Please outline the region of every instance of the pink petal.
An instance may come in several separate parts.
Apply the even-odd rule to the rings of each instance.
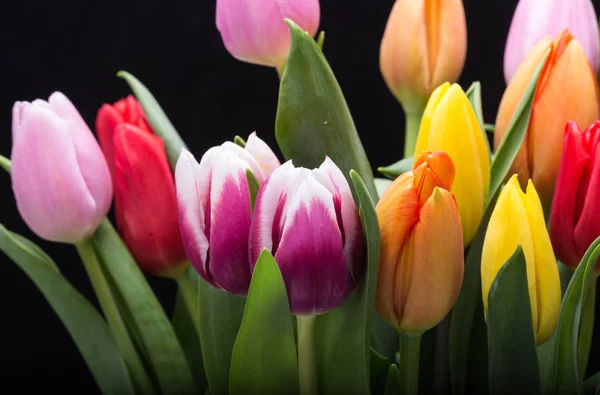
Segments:
[[[245,149],[254,159],[262,171],[264,178],[269,177],[281,164],[277,157],[265,142],[256,136],[256,132],[253,132],[249,137],[246,143]]]
[[[236,144],[228,141],[222,144],[221,147],[224,151],[229,151],[242,160],[247,163],[247,167],[251,170],[256,177],[258,181],[262,184],[266,178],[263,174],[262,170],[259,165],[254,158],[248,151]]]

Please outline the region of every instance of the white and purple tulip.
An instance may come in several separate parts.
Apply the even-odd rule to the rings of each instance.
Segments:
[[[273,172],[260,189],[256,199],[250,232],[249,248],[250,262],[252,270],[262,250],[266,248],[272,253],[281,271],[287,290],[291,311],[294,315],[311,315],[324,313],[340,305],[354,289],[362,274],[364,262],[363,236],[360,218],[347,181],[340,169],[327,157],[318,169],[295,168],[290,160]]]
[[[278,159],[269,147],[253,133],[249,137],[245,149],[231,142],[209,149],[198,164],[192,154],[183,149],[176,165],[175,178],[177,193],[179,222],[184,246],[193,266],[202,278],[214,286],[233,294],[246,295],[250,283],[251,273],[248,256],[248,241],[251,219],[250,196],[245,170],[250,169],[261,184],[279,165]]]

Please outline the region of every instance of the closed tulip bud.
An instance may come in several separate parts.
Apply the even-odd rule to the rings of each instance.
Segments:
[[[449,156],[442,151],[432,152],[423,152],[415,162],[412,170],[399,176],[384,193],[376,208],[381,234],[381,249],[375,307],[377,312],[389,323],[403,333],[420,334],[436,325],[449,313],[457,298],[462,284],[464,268],[463,240],[458,207],[450,190],[454,181],[454,166]]]
[[[247,169],[252,171],[259,183],[263,183],[279,162],[269,147],[253,133],[249,138],[245,149],[231,142],[209,149],[203,156],[199,164],[188,151],[183,149],[176,166],[175,176],[178,204],[179,222],[185,248],[193,266],[203,279],[212,285],[233,294],[243,295],[247,293],[250,282],[251,274],[248,256],[248,239],[251,219],[250,196],[246,173]]]
[[[570,121],[567,125],[564,140],[563,155],[558,175],[556,192],[553,202],[550,220],[550,235],[557,257],[564,263],[575,269],[591,244],[600,234],[600,121],[595,121],[582,133],[576,123]],[[600,268],[597,263],[597,273]]]
[[[92,235],[109,210],[113,191],[108,166],[92,133],[73,104],[62,93],[54,92],[47,102],[39,99],[32,102],[16,102],[13,107],[12,126],[13,143],[11,156],[12,162],[11,180],[19,212],[32,231],[42,238],[50,241],[70,243],[80,242]]]
[[[467,46],[467,36],[464,10],[462,0],[396,0],[387,23],[380,50],[380,67],[387,86],[401,103],[406,112],[421,112],[428,98],[437,86],[447,81],[454,82],[459,78],[465,62]]]
[[[588,0],[520,0],[515,11],[508,36],[504,56],[504,71],[506,83],[510,81],[520,64],[533,47],[546,36],[554,37],[564,29],[568,29],[581,44],[586,55],[596,74],[599,70],[600,62],[600,34],[598,26],[598,21],[592,2]]]
[[[487,199],[490,181],[490,166],[483,132],[473,109],[466,95],[460,86],[455,84],[444,83],[433,92],[424,113],[414,154],[415,159],[422,151],[433,151],[440,150],[449,155],[454,165],[456,175],[451,190],[456,199],[460,214],[465,246],[470,243],[476,232],[483,216]]]
[[[328,157],[318,169],[295,168],[290,160],[276,170],[261,188],[257,196],[251,228],[249,246],[250,262],[252,269],[264,247],[272,253],[279,267],[287,289],[291,312],[296,315],[312,315],[324,313],[342,304],[356,286],[362,274],[364,265],[363,237],[360,219],[347,181],[340,169]]]
[[[500,269],[521,244],[525,257],[532,321],[536,344],[540,345],[550,338],[556,327],[561,303],[561,293],[558,269],[546,225],[541,203],[533,183],[530,179],[527,185],[526,193],[522,192],[516,173],[510,179],[499,195],[488,225],[483,246],[481,267],[482,290],[484,310],[487,315],[489,291]]]
[[[320,8],[318,0],[217,0],[216,11],[216,26],[220,33],[226,49],[237,59],[250,63],[280,68],[286,63],[291,41],[289,29],[284,21],[287,17],[312,36],[316,34],[320,19]]]
[[[596,78],[581,45],[568,31],[564,29],[553,42],[548,37],[539,42],[522,62],[506,89],[497,114],[494,144],[497,149],[505,134],[511,120],[535,71],[546,53],[550,51],[538,81],[534,96],[531,117],[524,141],[508,174],[518,173],[522,187],[531,178],[536,187],[543,205],[548,208],[553,197],[562,151],[564,129],[567,122],[572,120],[581,125],[588,125],[600,117],[598,89]]]

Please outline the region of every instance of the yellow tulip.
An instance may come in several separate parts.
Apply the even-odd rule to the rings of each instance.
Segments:
[[[526,193],[522,192],[518,179],[518,175],[514,173],[500,194],[489,222],[483,246],[481,268],[482,290],[484,310],[487,315],[488,295],[491,286],[499,270],[514,252],[518,245],[522,246],[526,261],[526,268],[534,334],[538,345],[549,339],[556,327],[561,301],[560,281],[556,261],[547,229],[540,200],[532,181],[528,181]]]
[[[456,199],[460,214],[465,247],[469,244],[474,236],[483,216],[488,195],[490,180],[490,164],[483,133],[475,113],[466,95],[460,86],[455,84],[444,83],[435,90],[429,100],[422,119],[415,151],[415,159],[422,151],[432,151],[441,150],[447,153],[451,158],[456,170],[456,177],[451,191]]]

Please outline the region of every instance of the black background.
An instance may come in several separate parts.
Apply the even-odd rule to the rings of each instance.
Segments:
[[[3,83],[0,87],[0,122],[3,132],[0,142],[0,153],[9,157],[11,145],[10,130],[12,104],[18,100],[46,99],[56,89],[68,95],[92,128],[97,110],[105,101],[111,103],[130,93],[125,82],[115,76],[121,68],[131,72],[149,87],[197,158],[210,147],[231,139],[237,134],[245,138],[254,131],[277,151],[274,135],[274,124],[279,80],[274,69],[238,62],[226,52],[214,23],[215,0],[180,1],[125,0],[120,1],[12,1],[4,3],[0,22],[0,47]],[[321,30],[326,30],[325,53],[343,90],[373,168],[393,162],[402,156],[402,135],[404,120],[401,108],[387,89],[379,71],[379,44],[394,0],[321,0]],[[24,393],[42,388],[72,391],[98,391],[92,378],[66,330],[37,289],[19,268],[2,255],[0,262],[0,384],[4,390],[14,389]],[[482,81],[485,121],[492,124],[505,86],[502,72],[504,44],[517,0],[464,0],[468,30],[468,52],[465,68],[459,81],[465,90],[475,80]],[[58,264],[63,274],[87,297],[95,302],[95,296],[73,246],[45,242],[34,236],[18,216],[7,173],[0,172],[1,224],[39,244]],[[175,286],[169,279],[148,278],[169,314],[174,302]],[[598,339],[593,346],[590,370],[600,369],[600,347]]]

